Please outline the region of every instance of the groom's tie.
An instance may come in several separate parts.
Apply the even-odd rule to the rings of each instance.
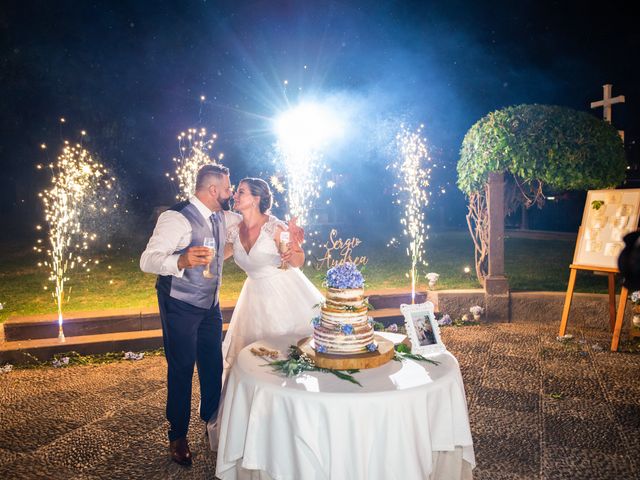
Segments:
[[[212,231],[213,235],[216,240],[216,249],[217,253],[216,262],[216,274],[219,274],[220,258],[224,258],[224,252],[220,249],[224,249],[224,244],[223,239],[220,238],[220,229],[221,215],[223,215],[223,212],[214,212],[210,217],[212,225]]]

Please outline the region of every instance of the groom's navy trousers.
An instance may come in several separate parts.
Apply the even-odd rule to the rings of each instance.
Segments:
[[[190,420],[192,388],[192,380],[195,364],[197,364],[201,395],[200,417],[207,423],[217,412],[220,400],[223,363],[221,350],[222,340],[222,317],[218,301],[209,309],[200,308],[171,297],[165,293],[158,291],[158,299],[163,331],[164,350],[168,366],[168,390],[166,415],[170,425],[169,440],[172,441],[186,436]]]

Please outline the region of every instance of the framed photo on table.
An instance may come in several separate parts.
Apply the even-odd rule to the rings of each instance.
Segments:
[[[446,351],[446,348],[442,342],[440,335],[439,326],[435,318],[434,311],[434,306],[430,301],[424,303],[411,305],[403,304],[399,307],[404,318],[407,334],[412,346],[411,350],[413,354],[419,354],[424,356],[438,353]]]

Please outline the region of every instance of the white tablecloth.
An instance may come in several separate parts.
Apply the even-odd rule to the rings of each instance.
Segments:
[[[437,366],[429,363],[406,360],[402,362],[392,361],[378,368],[360,371],[354,375],[362,387],[340,379],[331,374],[311,372],[290,379],[274,373],[265,360],[252,354],[249,346],[240,352],[227,380],[223,409],[220,416],[220,431],[216,475],[223,480],[242,479],[311,480],[315,479],[348,480],[432,479],[436,474],[441,478],[470,478],[475,461],[463,384],[457,360],[448,352],[429,357],[440,362]],[[253,343],[284,352],[298,340],[289,336],[263,340]]]

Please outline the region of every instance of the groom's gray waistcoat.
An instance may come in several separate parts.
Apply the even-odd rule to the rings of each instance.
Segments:
[[[196,206],[188,201],[184,201],[170,208],[180,213],[190,222],[192,231],[190,244],[185,248],[173,253],[182,254],[191,246],[202,246],[204,237],[216,237],[217,243],[217,254],[210,266],[210,270],[214,275],[212,279],[203,277],[204,266],[185,269],[181,278],[172,275],[158,276],[156,287],[159,291],[179,300],[200,308],[207,309],[218,302],[218,296],[222,275],[222,267],[224,259],[224,249],[226,234],[226,230],[223,211],[219,213],[219,221],[217,221],[217,236],[215,232],[211,218],[204,219]]]

